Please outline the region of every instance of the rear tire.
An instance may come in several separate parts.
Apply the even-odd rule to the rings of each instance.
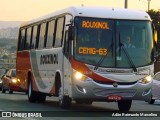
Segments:
[[[44,103],[46,99],[46,94],[45,93],[37,92],[34,91],[33,88],[31,77],[29,77],[28,91],[27,94],[28,92],[28,98],[29,102],[33,103],[37,102],[42,103]]]
[[[37,98],[36,92],[33,91],[33,87],[31,77],[29,77],[28,90],[28,98],[29,102],[34,103],[36,102]]]
[[[120,111],[125,112],[129,111],[131,107],[132,103],[132,100],[121,100],[119,101],[118,102],[118,107]]]
[[[37,95],[37,102],[42,103],[44,103],[46,100],[46,94],[44,93],[39,93],[41,92],[37,93],[38,97]]]

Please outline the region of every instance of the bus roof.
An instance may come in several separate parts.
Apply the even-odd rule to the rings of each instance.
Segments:
[[[143,11],[135,10],[120,8],[116,8],[100,7],[83,7],[85,6],[79,7],[72,7],[74,6],[70,7],[60,10],[56,12],[54,12],[45,16],[35,19],[32,20],[24,23],[21,26],[21,27],[27,25],[38,22],[42,20],[43,20],[57,16],[67,13],[73,15],[73,17],[78,16],[89,17],[102,18],[115,19],[119,19],[136,20],[150,20],[151,22],[151,19],[149,15],[145,12]]]

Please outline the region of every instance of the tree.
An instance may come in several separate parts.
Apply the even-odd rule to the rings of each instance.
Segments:
[[[152,20],[156,30],[157,30],[158,40],[159,45],[160,43],[160,11],[156,11],[152,9],[153,10],[149,10],[148,13],[150,16]],[[155,73],[159,71],[160,71],[160,61],[159,63],[160,59],[160,55],[159,57],[157,57],[155,62],[154,65],[154,71]],[[157,54],[160,54],[160,50],[159,47],[154,50],[157,51]]]
[[[148,11],[148,13],[150,16],[152,20],[156,30],[157,30],[158,36],[158,40],[160,40],[160,11],[156,11],[152,9]]]

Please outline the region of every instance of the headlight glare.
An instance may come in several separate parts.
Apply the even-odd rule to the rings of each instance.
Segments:
[[[81,81],[86,80],[86,76],[81,73],[77,71],[74,73],[74,78],[78,80],[83,80]]]
[[[149,76],[147,76],[141,80],[139,82],[143,84],[146,84],[152,81],[152,78],[150,74]]]

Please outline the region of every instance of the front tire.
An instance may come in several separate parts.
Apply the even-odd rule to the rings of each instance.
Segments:
[[[155,100],[156,99],[151,98],[151,100],[147,103],[150,104],[154,104]]]
[[[59,104],[61,108],[65,109],[69,109],[71,105],[71,101],[72,101],[70,97],[68,96],[63,95],[62,91],[62,87],[60,87],[59,90]]]
[[[120,111],[125,112],[129,111],[131,107],[132,103],[132,100],[121,100],[119,101],[118,102],[118,107]]]
[[[84,100],[80,99],[78,100],[79,99],[75,100],[76,104],[85,104],[90,105],[94,102],[91,100]]]

